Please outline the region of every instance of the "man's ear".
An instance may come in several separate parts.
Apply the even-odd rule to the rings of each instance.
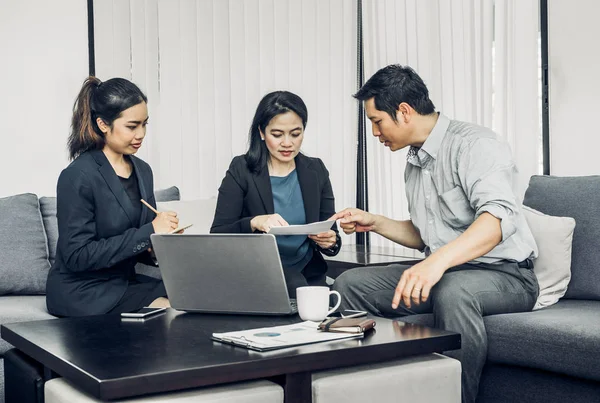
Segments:
[[[109,129],[108,125],[99,117],[96,120],[96,122],[99,128],[104,134],[108,133]]]
[[[399,104],[399,105],[396,112],[397,112],[397,120],[402,120],[402,122],[407,123],[409,122],[411,117],[412,109],[407,103],[403,102]]]

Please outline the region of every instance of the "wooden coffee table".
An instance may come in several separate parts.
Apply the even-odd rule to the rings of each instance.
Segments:
[[[311,401],[311,375],[314,371],[387,361],[409,356],[451,350],[460,348],[460,334],[376,317],[377,327],[364,338],[313,344],[263,353],[215,342],[210,339],[212,333],[279,325],[300,322],[299,317],[259,317],[181,313],[171,309],[159,317],[142,322],[125,322],[117,315],[105,315],[88,317],[59,319],[1,325],[1,337],[45,367],[46,377],[63,376],[72,382],[75,386],[97,398],[108,400],[246,380],[268,378],[279,382],[284,388],[287,403]]]

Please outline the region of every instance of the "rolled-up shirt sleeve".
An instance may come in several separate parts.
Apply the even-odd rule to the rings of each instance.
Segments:
[[[493,138],[479,138],[465,146],[459,159],[458,168],[458,174],[464,191],[467,196],[471,206],[475,212],[475,219],[486,211],[501,221],[502,243],[517,231],[517,215],[519,210],[518,199],[514,192],[513,183],[516,179],[517,171],[508,144]]]

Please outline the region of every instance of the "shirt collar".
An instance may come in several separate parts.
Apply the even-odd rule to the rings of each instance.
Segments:
[[[431,159],[436,159],[440,147],[450,123],[450,119],[441,113],[439,113],[438,119],[434,127],[421,148],[419,148],[412,146],[409,151],[408,156],[408,162],[414,165],[422,167]]]

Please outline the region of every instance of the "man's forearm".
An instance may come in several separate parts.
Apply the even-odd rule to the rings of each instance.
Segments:
[[[421,250],[425,247],[425,245],[418,231],[410,220],[402,221],[393,220],[383,216],[377,215],[376,214],[375,223],[372,230],[382,236],[405,247]]]
[[[436,261],[447,269],[467,262],[480,257],[484,255],[490,251],[502,241],[501,220],[484,211],[469,227],[465,232],[453,241],[442,247],[427,258]]]

